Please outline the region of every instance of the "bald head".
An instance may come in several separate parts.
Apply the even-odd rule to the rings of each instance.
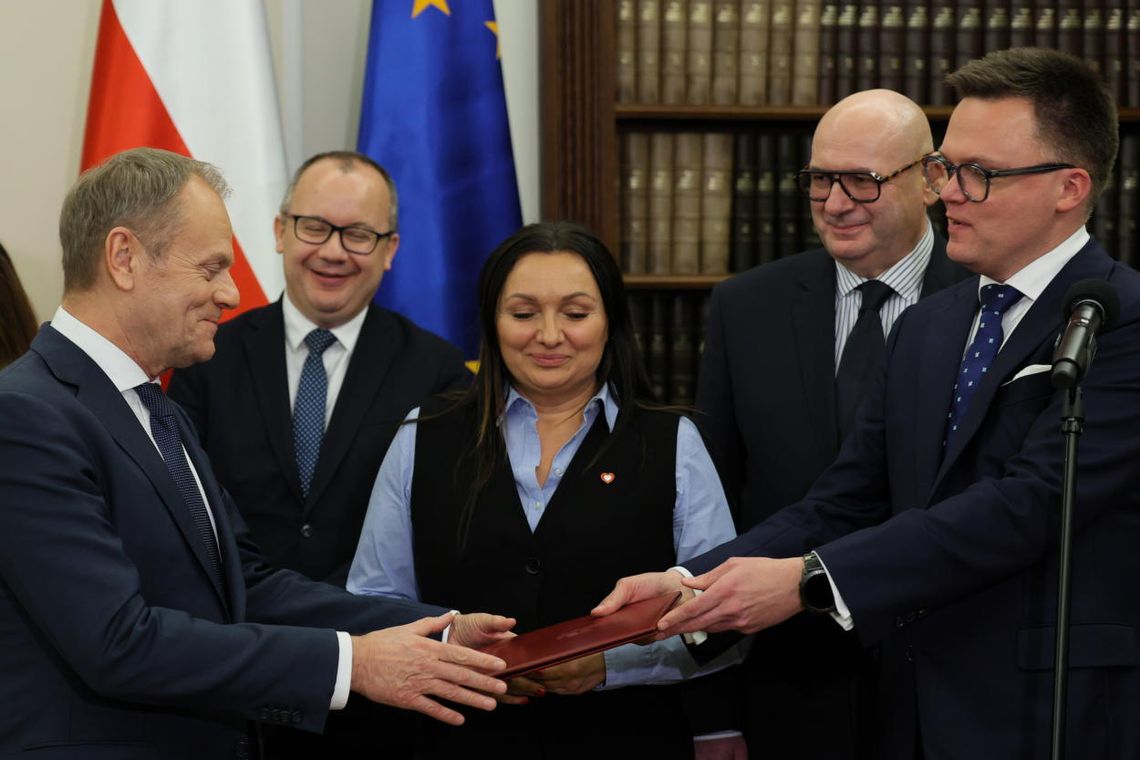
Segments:
[[[937,198],[926,187],[919,159],[933,150],[930,126],[921,108],[903,95],[889,90],[877,89],[851,94],[832,107],[821,119],[813,136],[810,168],[834,180],[825,199],[811,201],[813,221],[825,248],[837,261],[861,277],[874,278],[898,262],[915,248],[927,229],[926,207]],[[855,178],[843,179],[847,172],[872,172],[885,180],[879,183],[879,198],[870,202],[855,201],[843,188],[854,186]]]

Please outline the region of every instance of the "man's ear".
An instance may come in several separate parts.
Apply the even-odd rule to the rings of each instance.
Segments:
[[[1060,186],[1057,201],[1057,211],[1063,213],[1070,211],[1075,208],[1083,207],[1092,191],[1092,180],[1087,170],[1080,168],[1062,170],[1063,182]]]
[[[112,229],[105,238],[104,249],[104,264],[110,279],[120,290],[131,291],[136,287],[142,257],[146,254],[141,243],[132,231],[125,227],[118,226]]]
[[[274,233],[276,244],[276,251],[279,253],[284,253],[284,244],[285,224],[280,214],[274,218]]]
[[[381,243],[386,245],[386,249],[383,253],[385,258],[384,265],[384,271],[390,271],[399,245],[399,234],[394,234]]]

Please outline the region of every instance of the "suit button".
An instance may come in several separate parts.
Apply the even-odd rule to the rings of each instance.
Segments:
[[[541,561],[537,558],[532,557],[527,559],[525,563],[525,569],[528,574],[533,575],[537,575],[541,569]]]
[[[302,537],[307,539],[312,537],[315,531],[312,525],[305,523],[307,524],[302,525],[300,530]]]

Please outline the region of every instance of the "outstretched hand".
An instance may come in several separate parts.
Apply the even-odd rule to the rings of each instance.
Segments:
[[[629,604],[669,593],[682,592],[682,596],[676,605],[682,605],[693,597],[692,590],[681,584],[684,577],[678,572],[672,570],[664,572],[646,573],[625,577],[618,580],[613,591],[602,600],[590,613],[595,616],[603,616],[611,614]]]
[[[464,715],[437,702],[437,698],[484,710],[494,709],[496,702],[492,695],[506,692],[506,683],[485,673],[504,669],[507,665],[499,658],[460,645],[486,639],[488,644],[511,627],[513,620],[489,615],[455,616],[448,614],[353,637],[352,690],[374,701],[419,712],[451,725],[464,723]],[[460,643],[443,643],[429,637],[458,622],[452,630],[452,640]]]

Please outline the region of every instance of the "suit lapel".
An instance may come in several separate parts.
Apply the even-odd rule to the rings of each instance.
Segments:
[[[306,513],[315,504],[346,454],[368,410],[372,407],[375,396],[384,385],[386,375],[397,360],[400,348],[395,337],[396,324],[387,312],[370,305],[367,312],[321,445],[320,453],[305,506]]]
[[[254,394],[257,407],[262,417],[272,453],[298,502],[302,501],[301,488],[294,454],[292,424],[285,359],[285,339],[282,307],[279,299],[270,307],[251,316],[242,337],[253,387],[259,390]]]
[[[121,394],[97,365],[75,345],[49,328],[40,333],[44,339],[38,348],[45,361],[58,378],[76,387],[76,399],[89,409],[100,421],[122,449],[135,463],[152,483],[162,503],[200,565],[203,573],[225,604],[227,597],[216,585],[208,556],[189,511],[158,450]]]
[[[959,265],[949,260],[946,254],[946,241],[941,237],[935,234],[930,259],[923,278],[923,282],[920,294],[921,300],[969,276],[968,272]]]
[[[835,312],[835,264],[829,256],[822,256],[801,278],[799,284],[800,289],[792,303],[794,339],[799,373],[808,401],[808,413],[811,426],[821,444],[833,455],[838,445],[834,382]]]

